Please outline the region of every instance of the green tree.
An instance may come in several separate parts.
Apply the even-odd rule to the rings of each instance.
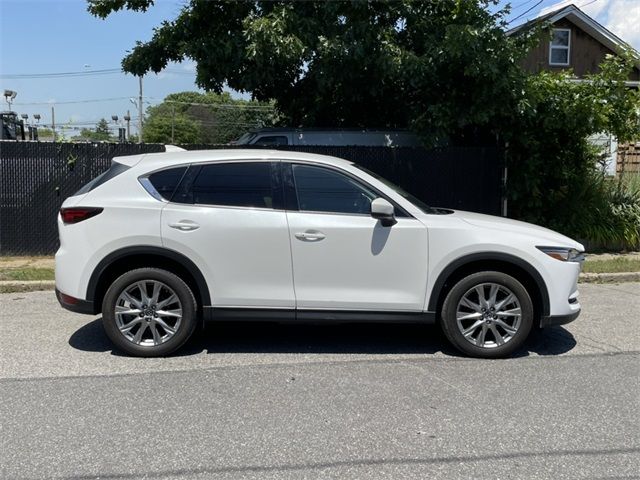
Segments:
[[[622,184],[615,188],[598,167],[599,150],[588,141],[591,135],[603,133],[612,134],[620,143],[640,138],[640,92],[626,87],[625,83],[633,66],[637,61],[630,52],[620,52],[619,56],[610,55],[600,67],[600,73],[593,75],[584,82],[575,82],[570,72],[560,73],[545,72],[528,77],[525,86],[526,95],[503,133],[508,142],[507,159],[509,170],[508,192],[511,216],[544,225],[582,239],[595,240],[602,244],[614,242],[636,247],[640,246],[640,194],[627,192]]]
[[[173,127],[173,143],[227,143],[237,138],[251,128],[272,125],[274,120],[274,109],[272,104],[259,102],[233,99],[227,91],[221,94],[192,92],[181,92],[168,95],[161,104],[148,108],[144,136],[146,142],[172,143],[172,125]]]
[[[181,113],[179,113],[172,117],[170,113],[159,107],[149,107],[147,118],[144,125],[143,136],[144,143],[163,143],[167,144],[172,143],[180,144],[193,143],[199,143],[200,133],[200,127],[196,121]]]
[[[411,128],[422,135],[428,145],[499,143],[508,145],[506,156],[509,172],[510,215],[542,224],[582,238],[640,239],[637,210],[640,200],[628,196],[616,197],[595,169],[597,154],[588,142],[589,134],[610,133],[621,139],[640,138],[638,123],[638,95],[623,86],[631,64],[639,61],[622,52],[602,66],[602,73],[578,84],[566,74],[527,75],[518,65],[528,49],[538,42],[541,30],[532,30],[514,38],[505,36],[507,8],[492,14],[489,8],[496,0],[362,1],[271,1],[189,0],[174,21],[162,22],[148,42],[138,43],[122,62],[124,70],[136,75],[161,71],[170,61],[195,60],[197,67],[196,82],[206,90],[220,93],[225,86],[251,94],[257,101],[273,101],[281,122],[293,126]],[[87,5],[91,14],[103,18],[120,9],[144,11],[153,5],[153,0],[93,0]]]
[[[487,8],[494,0],[447,0],[416,2],[407,0],[390,2],[357,1],[303,2],[281,1],[222,1],[190,0],[175,19],[159,25],[150,41],[137,44],[123,62],[123,70],[137,75],[161,71],[169,61],[195,60],[197,67],[196,82],[204,89],[220,93],[225,86],[251,94],[259,101],[274,100],[283,122],[292,126],[401,127],[412,125],[436,143],[453,133],[477,136],[479,126],[493,131],[491,119],[503,118],[518,100],[522,73],[516,65],[527,39],[508,40],[504,33],[501,14],[491,14]],[[121,9],[144,11],[152,6],[153,0],[95,0],[88,3],[89,12],[101,18]]]
[[[52,140],[53,138],[53,130],[45,127],[38,127],[38,136],[40,140],[46,139],[48,140]]]
[[[95,129],[91,129],[85,128],[81,129],[79,137],[82,139],[89,140],[94,142],[98,142],[115,141],[115,138],[111,136],[109,125],[106,119],[102,118],[97,122]]]

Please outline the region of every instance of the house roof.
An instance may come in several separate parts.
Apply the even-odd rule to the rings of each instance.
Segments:
[[[621,48],[630,49],[640,58],[640,54],[628,44],[592,18],[586,14],[576,6],[572,4],[533,19],[511,29],[506,32],[509,36],[527,30],[533,26],[543,22],[551,24],[565,18],[576,25],[612,51],[616,51]]]

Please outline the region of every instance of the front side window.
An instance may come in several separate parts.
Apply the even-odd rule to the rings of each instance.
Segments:
[[[571,30],[567,29],[553,29],[553,35],[550,43],[549,62],[550,65],[562,65],[564,66],[569,65],[570,43]]]
[[[203,165],[191,188],[192,200],[194,204],[246,207],[273,208],[273,197],[271,164],[267,162],[249,162],[245,163],[228,163]]]
[[[330,212],[352,214],[370,214],[372,200],[379,196],[376,193],[348,176],[327,168],[304,165],[293,165],[293,175],[296,188],[299,210],[315,212]]]

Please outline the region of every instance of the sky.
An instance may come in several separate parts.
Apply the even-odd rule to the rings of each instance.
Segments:
[[[0,90],[9,89],[19,92],[11,109],[32,118],[37,113],[41,115],[40,124],[51,124],[51,106],[55,107],[55,124],[70,127],[68,137],[77,134],[71,128],[93,127],[101,117],[111,121],[111,115],[117,115],[120,121],[129,109],[132,119],[132,132],[136,131],[137,108],[130,100],[138,98],[138,79],[120,72],[59,78],[15,78],[16,75],[70,72],[86,72],[119,68],[121,60],[137,41],[145,41],[151,38],[154,28],[164,20],[174,20],[185,2],[178,0],[157,0],[155,6],[145,13],[126,11],[113,14],[105,20],[95,18],[86,12],[86,0],[0,0]],[[572,3],[640,51],[640,0],[511,0],[512,12],[509,18],[512,27],[552,10]],[[199,90],[195,83],[195,65],[188,60],[180,64],[172,64],[160,74],[149,74],[143,78],[144,107],[158,103],[169,93],[190,90]],[[503,8],[508,2],[501,0],[497,8]],[[1,111],[8,108],[6,102],[2,102]]]

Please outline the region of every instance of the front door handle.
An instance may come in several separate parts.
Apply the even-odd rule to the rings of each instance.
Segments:
[[[302,241],[307,241],[311,242],[316,241],[320,241],[324,239],[326,235],[321,232],[313,230],[307,230],[309,231],[295,233],[296,238]]]
[[[195,222],[183,220],[178,222],[172,223],[169,224],[169,227],[180,230],[181,231],[192,231],[197,229],[201,226]]]

